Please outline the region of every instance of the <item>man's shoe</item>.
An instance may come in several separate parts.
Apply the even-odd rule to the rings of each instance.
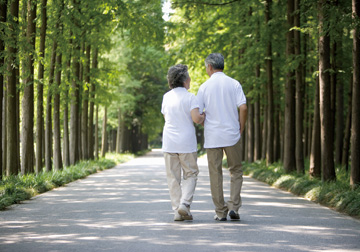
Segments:
[[[229,212],[230,219],[233,220],[240,220],[240,216],[236,211],[232,210]]]
[[[214,220],[219,221],[227,221],[227,219],[228,218],[224,217],[221,218],[216,215],[214,216]]]
[[[190,207],[188,206],[183,205],[185,204],[181,204],[178,209],[178,214],[182,216],[181,217],[185,220],[193,220],[193,218],[190,212]]]
[[[175,210],[174,219],[174,221],[184,221],[184,220],[180,214],[179,214],[177,210]]]

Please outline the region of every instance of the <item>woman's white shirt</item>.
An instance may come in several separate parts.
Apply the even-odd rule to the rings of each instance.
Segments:
[[[163,131],[162,148],[163,152],[176,153],[191,153],[197,151],[197,145],[195,129],[191,116],[191,109],[199,108],[199,104],[195,95],[189,92],[183,87],[179,87],[171,90],[165,94],[164,93],[161,111],[165,118],[165,123]]]

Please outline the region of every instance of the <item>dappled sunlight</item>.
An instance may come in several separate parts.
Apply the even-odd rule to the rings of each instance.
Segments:
[[[291,195],[255,181],[245,176],[242,191],[243,206],[240,210],[241,221],[216,222],[212,219],[215,213],[211,197],[207,167],[206,165],[200,165],[200,172],[191,211],[194,217],[194,221],[173,222],[174,213],[171,207],[163,158],[159,158],[155,155],[149,160],[147,155],[111,169],[91,175],[87,178],[40,195],[9,210],[0,213],[0,248],[13,251],[17,248],[35,246],[49,252],[54,246],[61,245],[61,251],[82,251],[84,244],[92,251],[110,250],[115,251],[137,251],[172,251],[177,246],[187,244],[187,251],[268,251],[270,243],[272,251],[316,251],[325,248],[336,251],[341,248],[337,244],[352,244],[360,235],[360,229],[356,232],[349,225],[360,225],[349,220],[344,224],[344,219],[330,210],[320,207],[316,204]],[[224,192],[226,201],[229,196],[229,174],[224,169]],[[310,216],[316,216],[317,221],[315,225]],[[335,223],[337,228],[331,227],[328,223]],[[346,251],[356,251],[348,246]],[[309,215],[304,215],[305,210]]]

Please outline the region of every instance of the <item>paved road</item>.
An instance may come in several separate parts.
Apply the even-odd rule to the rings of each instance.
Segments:
[[[243,187],[243,206],[241,210],[241,221],[214,222],[214,212],[209,189],[209,179],[205,160],[199,159],[200,171],[198,184],[192,207],[194,221],[174,222],[166,182],[164,163],[161,152],[154,151],[143,157],[140,157],[111,169],[92,175],[87,178],[43,194],[0,213],[0,251],[37,251],[156,251],[203,252],[220,251],[360,251],[360,221],[340,214],[331,210],[246,177]],[[226,182],[226,194],[230,193]]]

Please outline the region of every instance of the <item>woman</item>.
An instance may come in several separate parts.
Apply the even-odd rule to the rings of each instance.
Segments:
[[[192,220],[193,218],[190,212],[190,206],[192,202],[197,180],[197,176],[199,172],[197,164],[197,145],[195,132],[195,128],[193,122],[200,124],[205,120],[205,114],[200,114],[199,109],[199,105],[195,95],[186,91],[189,89],[191,79],[186,65],[179,64],[169,68],[167,76],[169,86],[171,90],[164,95],[162,105],[161,111],[165,119],[165,123],[163,133],[163,144],[162,149],[164,153],[165,163],[167,173],[167,177],[172,207],[175,212],[174,221]],[[183,179],[181,187],[181,170],[183,173]]]

